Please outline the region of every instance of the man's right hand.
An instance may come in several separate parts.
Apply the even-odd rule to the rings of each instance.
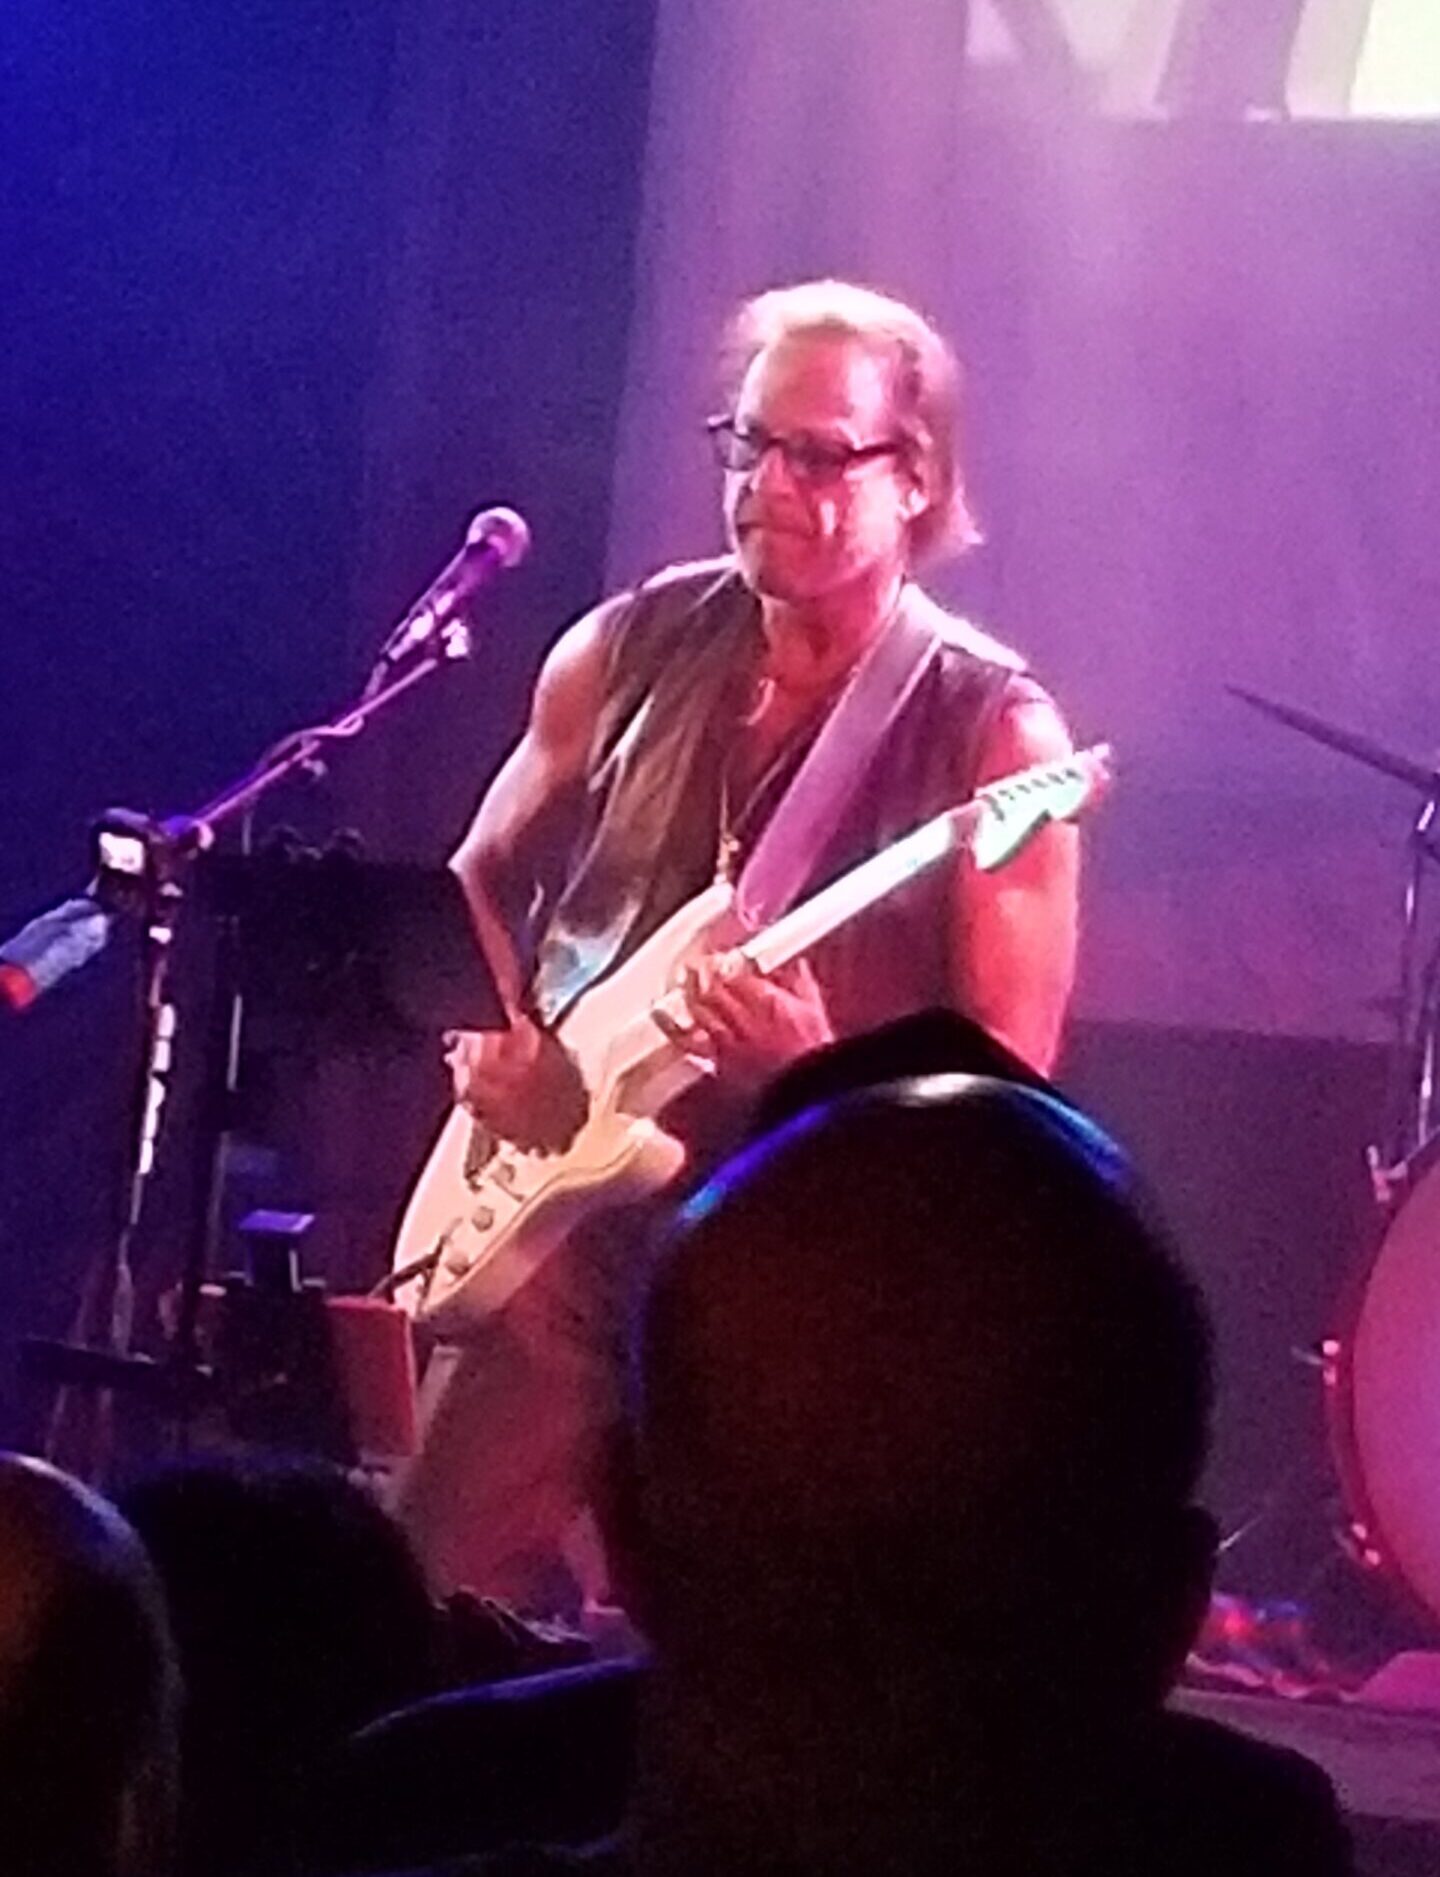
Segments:
[[[588,1116],[588,1098],[576,1065],[560,1043],[524,1013],[512,1011],[510,1027],[500,1032],[447,1032],[445,1060],[451,1071],[454,1097],[492,1131],[522,1151],[560,1152],[567,1149]]]

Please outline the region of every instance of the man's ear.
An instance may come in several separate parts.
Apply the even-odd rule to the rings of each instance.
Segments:
[[[1171,1618],[1169,1634],[1163,1639],[1170,1687],[1179,1679],[1186,1658],[1199,1635],[1208,1613],[1219,1546],[1219,1529],[1213,1516],[1201,1506],[1188,1506],[1178,1515],[1171,1539],[1170,1580],[1175,1589],[1168,1605]]]
[[[1113,1691],[1148,1713],[1165,1701],[1175,1688],[1208,1613],[1219,1534],[1212,1516],[1200,1507],[1183,1505],[1134,1526],[1119,1546],[1096,1554],[1094,1564],[1100,1575],[1094,1586],[1093,1606],[1104,1618],[1093,1626],[1093,1641],[1102,1653],[1095,1672],[1114,1675]]]
[[[927,454],[918,447],[906,450],[902,460],[907,486],[900,505],[906,519],[913,522],[933,505],[934,492],[931,486],[930,465]]]

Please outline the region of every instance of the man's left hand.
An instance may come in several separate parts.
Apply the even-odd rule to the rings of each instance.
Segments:
[[[709,1063],[729,1086],[755,1092],[791,1062],[835,1039],[821,989],[806,961],[801,960],[766,977],[736,953],[705,960],[686,970],[682,983],[691,1022],[680,1038],[687,1053]]]

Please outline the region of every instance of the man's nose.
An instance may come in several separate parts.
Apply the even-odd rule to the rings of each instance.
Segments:
[[[765,445],[749,474],[748,480],[751,487],[761,492],[777,487],[788,493],[794,493],[795,483],[793,471],[779,440],[771,439]]]

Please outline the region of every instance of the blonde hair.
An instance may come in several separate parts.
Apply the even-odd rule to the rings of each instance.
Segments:
[[[897,425],[908,453],[923,467],[930,503],[911,525],[910,543],[914,559],[965,551],[983,539],[968,503],[958,459],[958,423],[963,374],[953,350],[932,324],[907,304],[861,285],[836,279],[822,279],[764,292],[742,303],[727,329],[722,362],[727,392],[733,396],[755,356],[784,340],[807,335],[835,335],[856,339],[872,351],[888,356],[893,370],[893,401]]]

